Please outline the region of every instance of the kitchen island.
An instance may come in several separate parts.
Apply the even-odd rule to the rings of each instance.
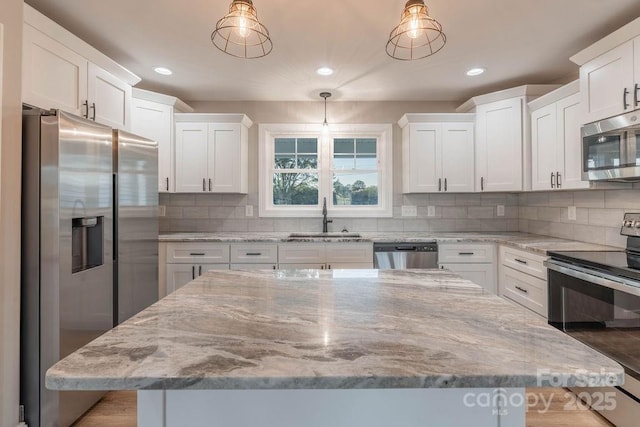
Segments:
[[[47,372],[47,387],[56,390],[138,390],[138,426],[306,426],[378,426],[399,425],[406,427],[433,425],[523,426],[526,406],[525,387],[568,386],[613,386],[623,383],[623,367],[547,325],[543,319],[445,270],[287,270],[283,271],[210,271],[56,364]]]

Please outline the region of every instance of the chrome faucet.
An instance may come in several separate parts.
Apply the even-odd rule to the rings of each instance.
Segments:
[[[328,223],[332,223],[334,221],[332,220],[327,219],[327,214],[326,197],[324,197],[323,200],[323,207],[322,211],[323,217],[323,228],[322,232],[324,233],[328,233]]]

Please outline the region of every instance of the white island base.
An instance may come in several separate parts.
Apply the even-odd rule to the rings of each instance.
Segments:
[[[297,389],[271,390],[138,390],[138,427],[187,427],[191,426],[232,427],[262,426],[267,427],[352,427],[356,426],[377,427],[399,426],[406,427],[444,426],[451,427],[521,427],[525,426],[526,401],[525,388],[478,388],[456,389],[431,388],[427,389],[377,389],[301,390]]]

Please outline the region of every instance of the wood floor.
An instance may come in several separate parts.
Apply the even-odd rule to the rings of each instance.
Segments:
[[[613,426],[594,411],[578,409],[570,391],[560,388],[539,388],[527,390],[528,400],[531,404],[527,412],[526,427],[608,427]],[[99,402],[82,418],[75,423],[73,427],[131,427],[136,426],[136,393],[131,391],[110,392]],[[552,402],[547,406],[548,410],[544,410],[545,406],[544,402]]]

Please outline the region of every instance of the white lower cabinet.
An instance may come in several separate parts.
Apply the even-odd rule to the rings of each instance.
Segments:
[[[165,289],[167,295],[173,292],[182,286],[198,277],[207,271],[212,270],[228,270],[230,265],[230,245],[225,243],[205,242],[181,242],[179,243],[168,243],[164,245],[165,251],[160,258],[165,260],[165,275],[160,274],[161,280],[164,275],[165,283],[159,283],[160,295],[164,296],[161,290]]]
[[[373,268],[373,243],[284,243],[279,245],[278,250],[278,260],[280,269],[296,268],[301,269],[313,268],[326,269],[360,269]]]
[[[236,270],[277,269],[278,257],[278,245],[275,243],[236,243],[230,245],[230,266],[231,270]]]
[[[166,264],[166,290],[167,294],[171,293],[208,271],[213,270],[229,270],[229,264]]]
[[[463,278],[471,281],[481,286],[490,293],[497,294],[496,266],[495,259],[495,245],[490,243],[440,243],[438,246],[438,257],[439,267],[452,271],[458,274]]]
[[[499,295],[519,304],[546,318],[547,314],[547,270],[543,263],[547,257],[522,250],[501,246],[499,251],[500,255],[499,276]]]

